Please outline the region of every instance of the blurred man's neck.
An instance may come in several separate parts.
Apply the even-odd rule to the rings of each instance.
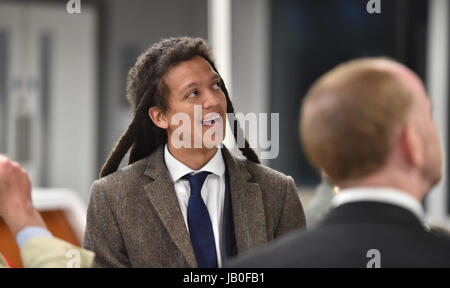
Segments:
[[[416,199],[420,202],[423,198],[429,188],[428,186],[422,178],[417,172],[410,171],[410,172],[403,171],[396,169],[383,168],[375,172],[363,177],[342,182],[339,186],[340,189],[362,187],[388,187],[397,189],[403,191]]]

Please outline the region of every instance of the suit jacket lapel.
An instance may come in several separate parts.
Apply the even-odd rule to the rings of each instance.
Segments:
[[[225,194],[223,207],[222,242],[222,254],[223,264],[229,258],[235,257],[237,254],[237,249],[235,233],[234,222],[232,208],[230,189],[230,179],[228,169],[225,169]],[[226,162],[224,158],[225,164]]]
[[[145,186],[145,191],[163,224],[171,238],[183,255],[191,268],[197,267],[195,255],[191,243],[190,237],[186,228],[184,220],[180,209],[173,182],[165,165],[163,156],[164,150],[162,145],[157,150],[152,153],[149,157],[145,174],[153,179],[149,184]]]
[[[254,248],[261,247],[267,243],[267,233],[265,212],[262,198],[262,194],[258,183],[251,183],[251,176],[242,161],[237,161],[225,147],[222,151],[224,156],[230,179],[230,190],[234,223],[237,249],[239,254]]]

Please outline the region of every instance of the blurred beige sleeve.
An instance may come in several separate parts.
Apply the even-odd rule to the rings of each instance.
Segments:
[[[89,268],[92,266],[95,256],[94,252],[73,245],[60,239],[49,237],[34,237],[26,242],[23,246],[20,251],[23,264],[25,268]]]
[[[2,255],[0,253],[0,268],[7,268],[9,267],[6,261]]]

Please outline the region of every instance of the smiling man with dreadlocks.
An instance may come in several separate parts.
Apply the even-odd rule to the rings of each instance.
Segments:
[[[215,67],[208,44],[203,39],[183,37],[166,39],[154,44],[138,58],[128,77],[128,98],[134,109],[134,116],[127,130],[121,137],[101,170],[100,179],[93,183],[88,211],[84,247],[96,252],[95,267],[221,267],[226,259],[264,245],[283,234],[306,225],[302,206],[297,195],[293,179],[261,165],[258,157],[245,139],[245,147],[239,148],[246,159],[236,158],[224,147],[218,148],[224,137],[226,113],[235,113],[224,83]],[[129,165],[117,171],[120,163],[129,150]],[[174,142],[182,135],[183,143],[197,143],[200,137],[200,145],[178,145]],[[234,120],[234,138],[242,134],[238,122]],[[181,114],[186,116],[184,126],[173,120]],[[206,135],[213,135],[208,143]],[[199,107],[202,114],[194,113]]]

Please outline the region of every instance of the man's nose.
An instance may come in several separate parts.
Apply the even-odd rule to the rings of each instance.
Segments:
[[[209,90],[205,92],[204,95],[203,104],[202,102],[203,109],[208,109],[216,106],[219,105],[219,94],[217,91]]]

